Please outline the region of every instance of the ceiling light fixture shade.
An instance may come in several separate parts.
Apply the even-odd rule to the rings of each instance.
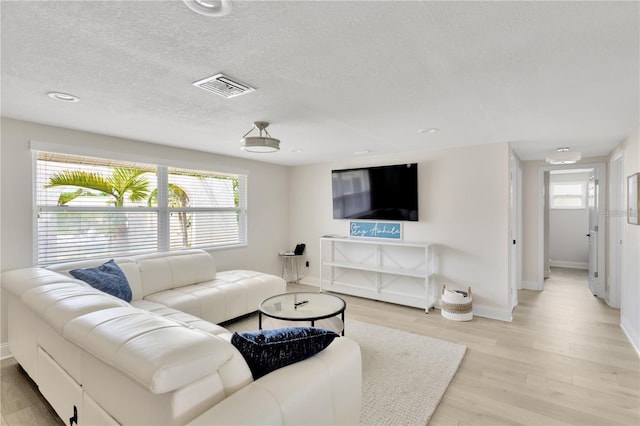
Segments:
[[[231,0],[183,0],[187,7],[188,7],[193,11],[200,14],[207,16],[215,17],[219,17],[223,16],[227,14],[231,11]]]
[[[270,123],[262,121],[256,121],[253,128],[246,133],[241,140],[241,149],[248,152],[259,153],[270,153],[279,151],[280,147],[280,140],[273,138],[266,129]],[[254,129],[258,129],[259,135],[257,136],[248,136]]]
[[[569,151],[569,148],[558,148],[557,151],[547,155],[546,160],[549,163],[553,165],[569,164],[573,164],[581,159],[581,152],[573,152]]]

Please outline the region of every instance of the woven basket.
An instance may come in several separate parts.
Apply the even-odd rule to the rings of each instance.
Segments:
[[[473,319],[472,298],[471,288],[469,287],[467,293],[448,290],[445,285],[442,291],[441,314],[444,318],[457,321],[469,321]]]

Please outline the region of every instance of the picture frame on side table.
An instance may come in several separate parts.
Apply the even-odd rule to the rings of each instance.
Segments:
[[[627,211],[627,222],[631,224],[640,225],[640,218],[639,214],[640,206],[640,187],[639,183],[640,179],[640,172],[632,175],[628,176],[627,181],[628,200]]]

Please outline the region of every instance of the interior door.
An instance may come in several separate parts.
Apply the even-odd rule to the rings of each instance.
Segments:
[[[598,226],[598,200],[599,184],[595,174],[595,170],[592,170],[589,179],[587,195],[588,199],[589,219],[589,227],[587,235],[589,239],[589,259],[588,263],[589,287],[594,296],[601,296],[598,266],[598,235],[599,231]]]

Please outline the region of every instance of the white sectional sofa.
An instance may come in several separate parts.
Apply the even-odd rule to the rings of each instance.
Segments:
[[[69,270],[100,265],[103,260],[58,265],[47,268],[28,268],[2,273],[2,286],[8,299],[9,344],[12,354],[38,386],[40,391],[67,424],[92,425],[327,424],[355,424],[360,420],[361,364],[359,345],[347,337],[336,338],[326,349],[305,360],[276,370],[254,381],[244,358],[230,342],[231,334],[217,323],[255,311],[262,299],[285,291],[285,281],[275,276],[247,270],[216,271],[214,259],[205,251],[189,250],[115,259],[130,285],[133,297],[130,303],[96,289],[68,274]]]

